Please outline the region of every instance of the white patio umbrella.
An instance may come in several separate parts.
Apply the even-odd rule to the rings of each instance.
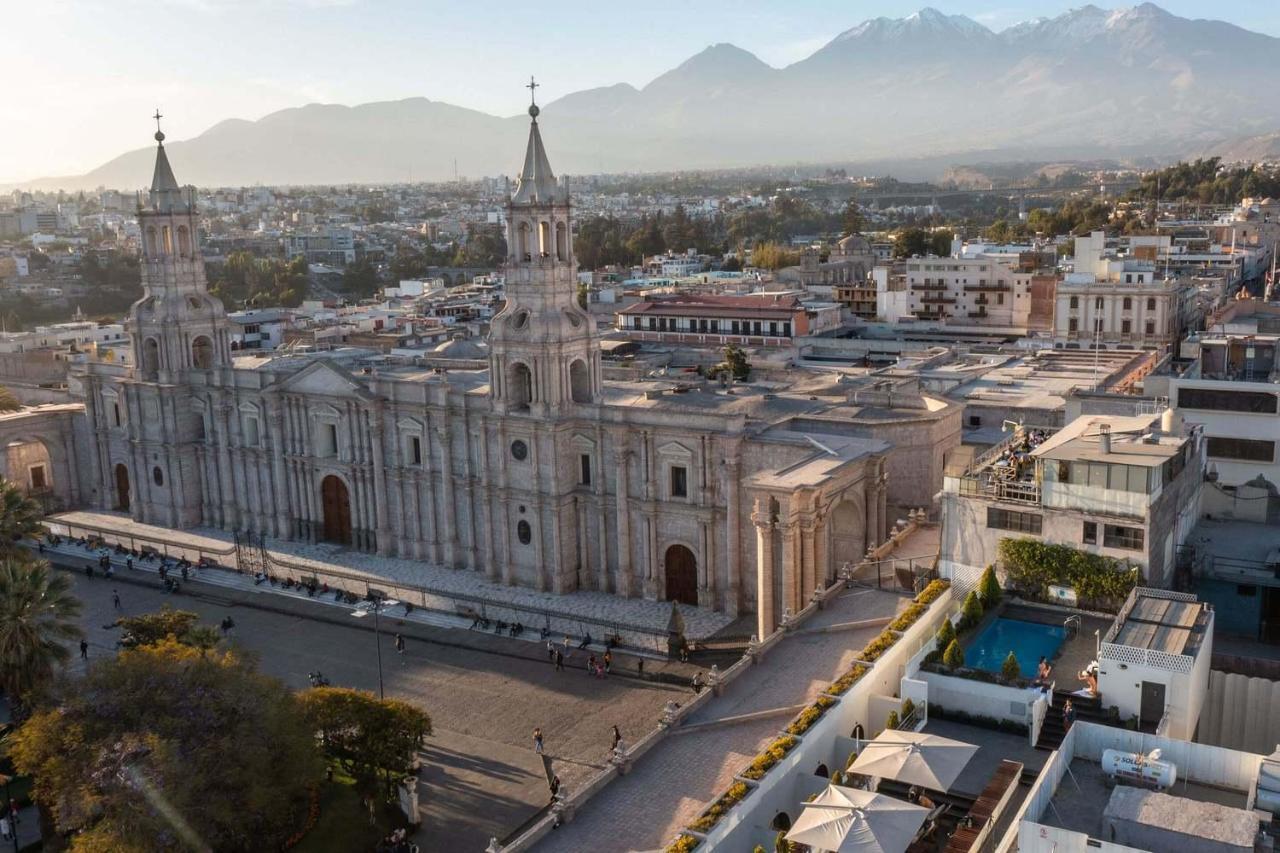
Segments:
[[[974,754],[979,750],[977,746],[925,733],[886,729],[872,741],[867,743],[849,770],[864,775],[891,779],[939,791],[949,790]]]
[[[912,842],[928,814],[928,809],[887,796],[840,786],[829,786],[812,801],[804,804],[803,811],[786,835],[787,840],[807,845],[813,849],[839,853],[903,853]]]

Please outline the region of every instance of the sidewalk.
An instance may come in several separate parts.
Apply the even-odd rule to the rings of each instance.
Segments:
[[[552,634],[580,636],[585,632],[575,617],[644,627],[648,634],[630,636],[624,627],[618,631],[629,645],[660,651],[655,644],[663,642],[673,603],[636,598],[624,598],[603,592],[581,591],[560,595],[491,582],[485,576],[473,571],[446,568],[421,561],[368,554],[329,544],[312,544],[266,539],[266,547],[280,574],[300,578],[308,570],[319,572],[335,571],[356,576],[373,585],[393,587],[399,584],[414,588],[415,606],[433,608],[444,626],[470,625],[470,620],[456,615],[457,603],[450,594],[483,598],[494,617],[510,621],[524,617],[501,613],[504,605],[552,613]],[[131,547],[134,537],[144,541],[137,544],[166,543],[175,558],[185,550],[194,563],[198,552],[216,553],[222,562],[235,560],[229,553],[235,544],[230,534],[209,527],[182,531],[139,523],[122,513],[76,511],[52,515],[44,521],[54,529],[61,525],[78,525],[100,531],[105,538]],[[677,605],[684,619],[686,634],[691,640],[709,637],[734,622],[727,614],[687,605]],[[250,585],[253,581],[230,571],[230,576]],[[532,625],[535,636],[541,625]],[[600,633],[597,626],[586,629]]]
[[[177,607],[185,596],[251,608],[373,631],[373,620],[352,618],[357,607],[335,600],[333,595],[317,596],[264,583],[255,585],[252,579],[227,570],[191,570],[179,593],[173,597]],[[527,629],[520,638],[472,628],[469,620],[416,609],[407,614],[400,605],[385,610],[379,620],[381,633],[400,633],[411,639],[547,664],[546,641],[540,639],[537,631]],[[41,556],[63,569],[82,571],[88,565],[103,582],[161,587],[158,561],[134,561],[134,570],[128,570],[123,555],[110,554],[114,573],[109,582],[96,567],[103,550],[84,548],[64,540],[60,546],[46,546]],[[695,673],[708,667],[626,649],[615,649],[611,675],[686,686]],[[580,638],[571,642],[564,663],[567,669],[584,669],[589,655],[603,656],[604,646],[597,643],[579,651]],[[552,635],[551,640],[563,651],[564,635]],[[179,572],[171,567],[169,577],[181,580]],[[643,674],[638,672],[643,659]]]

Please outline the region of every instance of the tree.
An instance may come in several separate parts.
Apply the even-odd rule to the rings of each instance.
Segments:
[[[587,310],[589,301],[590,287],[584,282],[579,282],[577,289],[576,297],[579,305],[583,310]]]
[[[964,655],[958,640],[952,640],[945,650],[943,657],[943,662],[948,668],[953,669],[963,667],[965,662]]]
[[[899,714],[896,710],[890,711],[886,718],[885,729],[897,729],[900,724],[900,719]]]
[[[1001,668],[1002,677],[1007,681],[1015,681],[1021,676],[1021,668],[1014,652],[1011,650],[1003,661]]]
[[[730,376],[736,381],[745,381],[750,377],[751,365],[742,349],[735,344],[727,344],[723,350],[724,360],[710,369],[707,374],[713,378],[726,374]]]
[[[983,613],[983,609],[981,601],[975,591],[970,591],[964,600],[962,607],[960,625],[960,630],[965,630],[974,626],[981,620]]]
[[[1002,596],[1002,591],[993,566],[989,564],[981,576],[978,586],[978,594],[984,612],[990,610],[998,604]]]
[[[773,242],[756,244],[752,251],[751,260],[752,266],[761,269],[776,270],[785,267],[798,265],[800,261],[800,253]]]
[[[469,226],[465,244],[458,252],[454,260],[455,266],[495,269],[503,264],[507,255],[507,243],[499,225]]]
[[[12,554],[0,560],[0,689],[10,696],[21,700],[42,688],[52,676],[56,667],[67,662],[69,653],[66,643],[82,635],[77,621],[82,604],[70,594],[71,584],[68,575],[53,572],[47,562],[28,560]]]
[[[907,258],[917,255],[929,255],[946,256],[950,254],[953,236],[952,232],[944,230],[929,230],[917,227],[898,230],[892,237],[893,243],[893,253],[895,258]]]
[[[128,649],[157,644],[169,638],[181,644],[196,648],[209,649],[217,645],[219,637],[216,629],[198,624],[199,616],[192,612],[172,609],[166,605],[158,612],[118,619],[116,624],[122,629],[121,646]]]
[[[10,389],[0,385],[0,412],[11,412],[16,411],[22,408],[22,403]]]
[[[841,216],[841,226],[842,236],[849,236],[860,233],[864,225],[864,219],[859,206],[854,198],[850,198],[843,209]]]
[[[11,551],[17,541],[38,531],[43,514],[40,505],[31,499],[13,482],[0,478],[0,553]]]
[[[301,719],[299,701],[281,682],[263,675],[235,652],[198,650],[168,639],[97,662],[82,680],[66,684],[56,697],[57,705],[37,712],[16,735],[13,755],[18,771],[35,776],[34,799],[49,809],[60,833],[76,832],[73,851],[171,851],[191,848],[236,851],[276,850],[305,823],[310,803],[309,792],[321,779],[323,765],[312,733]]]
[[[398,700],[378,698],[369,692],[347,688],[319,687],[301,694],[302,707],[309,727],[317,733],[325,755],[337,763],[356,780],[357,787],[367,792],[376,790],[380,776],[396,780],[411,772],[414,756],[432,730],[429,717],[416,707]]]
[[[946,618],[940,626],[936,634],[936,649],[945,650],[956,637],[955,629],[950,618]]]
[[[366,258],[361,257],[348,264],[343,271],[341,282],[342,289],[347,293],[358,298],[367,298],[372,296],[377,292],[380,282],[377,272],[372,263]]]
[[[740,272],[742,269],[742,261],[737,255],[733,255],[724,261],[721,265],[721,270],[725,271]]]

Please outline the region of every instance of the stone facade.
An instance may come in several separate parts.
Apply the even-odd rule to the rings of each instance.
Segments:
[[[88,493],[101,509],[125,509],[138,521],[175,527],[206,525],[291,540],[324,541],[483,574],[492,580],[560,593],[590,589],[758,615],[758,631],[771,631],[786,610],[797,612],[840,566],[881,541],[887,528],[886,441],[795,423],[795,414],[825,405],[745,387],[722,388],[710,383],[603,382],[596,326],[577,305],[570,197],[550,170],[533,109],[526,163],[508,209],[506,304],[491,326],[487,370],[471,362],[449,369],[394,364],[367,351],[344,349],[307,356],[232,354],[225,311],[206,288],[193,193],[174,182],[161,141],[152,192],[140,215],[144,234],[143,297],[132,309],[128,325],[138,368],[90,363],[84,369]]]

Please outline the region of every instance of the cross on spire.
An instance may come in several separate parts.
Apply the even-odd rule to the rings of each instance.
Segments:
[[[532,74],[530,78],[530,83],[524,87],[531,89],[531,106],[536,105],[536,88],[542,84],[537,84]]]
[[[160,126],[160,121],[163,116],[157,107],[154,117],[153,117],[157,125],[157,130],[155,134],[155,138],[158,142],[162,143],[165,138]]]

